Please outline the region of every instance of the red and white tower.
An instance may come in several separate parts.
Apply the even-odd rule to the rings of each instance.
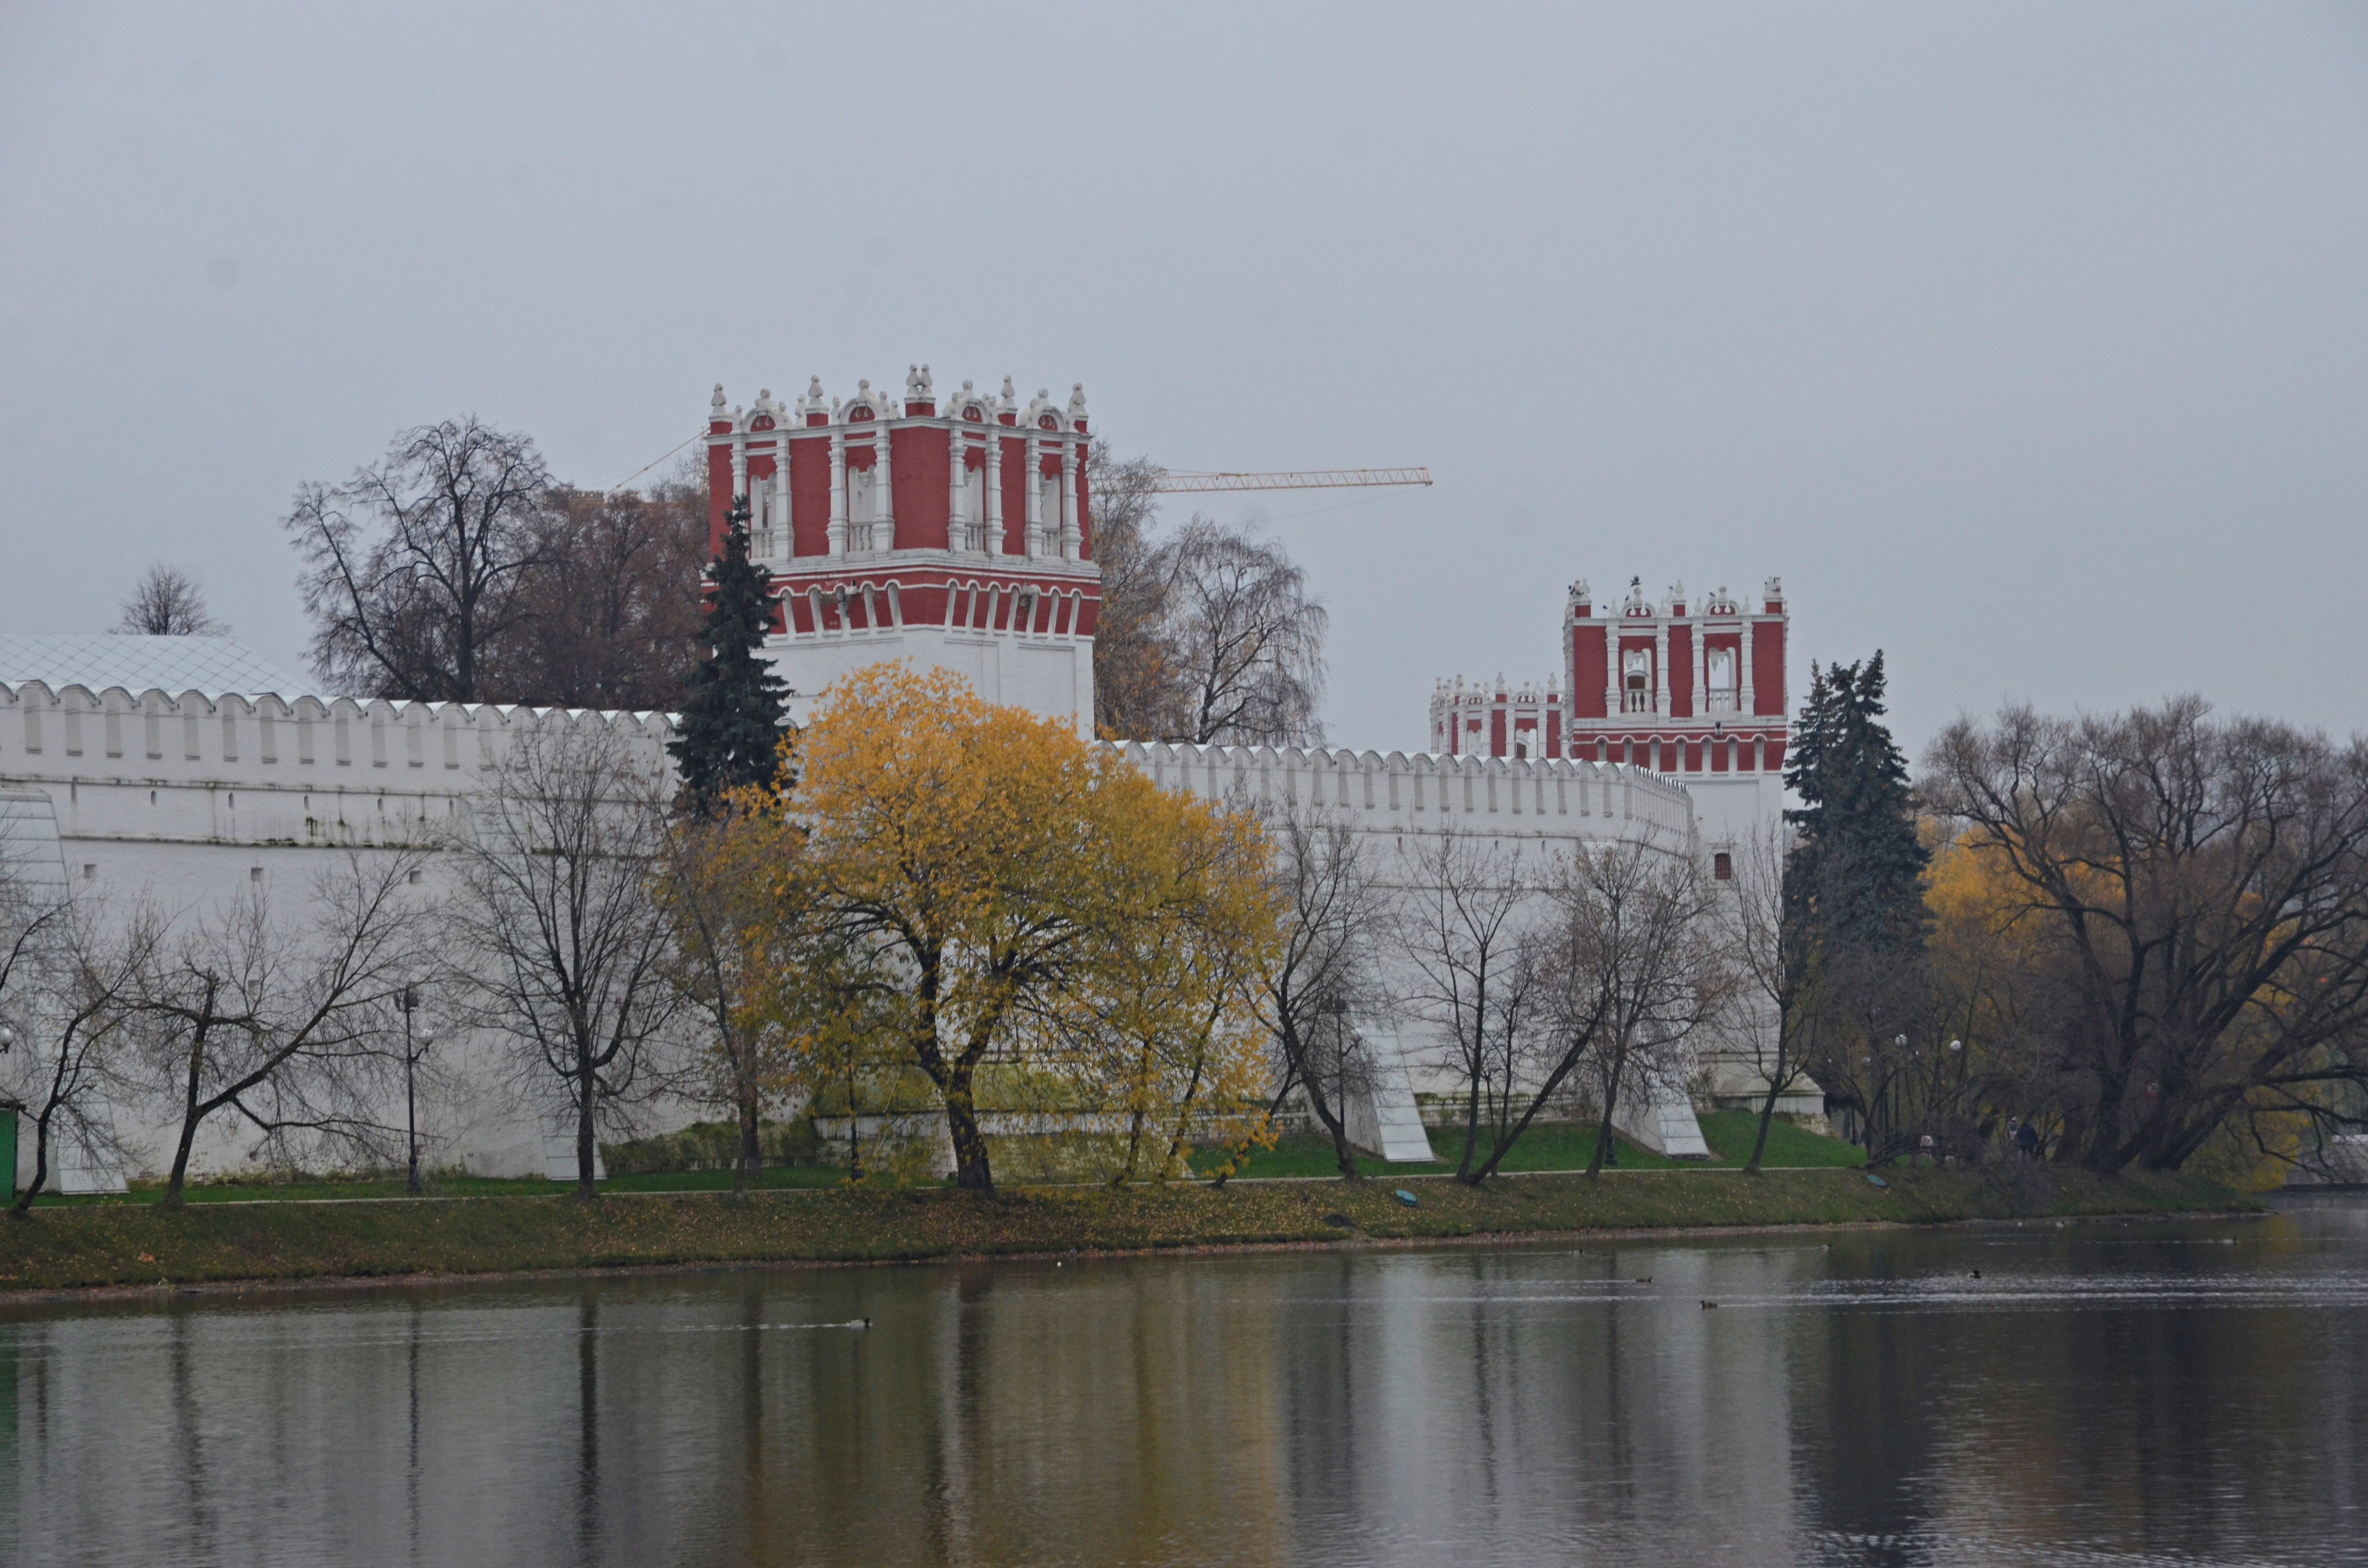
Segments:
[[[967,381],[940,406],[928,366],[914,365],[898,401],[863,381],[849,399],[828,397],[816,377],[804,395],[787,406],[763,390],[748,408],[728,407],[720,383],[712,399],[707,436],[712,546],[719,547],[734,497],[748,497],[752,558],[771,574],[780,610],[767,653],[792,691],[791,716],[803,722],[818,694],[839,676],[872,663],[896,661],[958,670],[985,699],[1069,720],[1089,733],[1093,710],[1092,642],[1100,597],[1087,477],[1087,415],[1081,386],[1061,406],[1042,392],[1022,407],[1007,378],[998,395],[977,393]]]
[[[1600,613],[1585,579],[1572,585],[1566,603],[1558,678],[1535,687],[1440,681],[1431,701],[1431,750],[1506,757],[1556,756],[1653,768],[1689,786],[1705,838],[1730,841],[1781,810],[1781,776],[1787,738],[1785,662],[1789,616],[1780,579],[1770,576],[1755,606],[1739,603],[1723,587],[1702,601],[1690,601],[1681,584],[1656,603],[1634,578],[1622,605]]]

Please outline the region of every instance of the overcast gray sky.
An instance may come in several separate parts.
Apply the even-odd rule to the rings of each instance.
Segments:
[[[245,640],[293,666],[304,642],[279,517],[300,481],[342,477],[404,426],[469,411],[534,435],[563,478],[612,483],[696,429],[708,396],[891,381],[926,358],[942,381],[1087,388],[1098,427],[1122,449],[1202,470],[1429,464],[1435,488],[1240,498],[1219,514],[1260,521],[1306,562],[1334,611],[1329,732],[1338,744],[1419,746],[1435,676],[1548,673],[1567,581],[1745,589],[1779,572],[1793,597],[1796,702],[1806,661],[1887,650],[1903,741],[2007,698],[2101,710],[2180,690],[2347,732],[2368,725],[2353,644],[2368,547],[2368,10],[2357,6],[435,6],[0,5],[0,448],[6,543],[0,631],[98,631],[146,561],[186,564]]]

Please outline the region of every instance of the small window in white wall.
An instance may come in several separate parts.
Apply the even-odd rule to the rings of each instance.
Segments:
[[[255,866],[250,869],[250,883],[261,883],[264,880],[264,868],[260,866]]]
[[[82,867],[82,874],[85,881],[94,881],[97,878],[98,869],[97,863],[84,863]]]

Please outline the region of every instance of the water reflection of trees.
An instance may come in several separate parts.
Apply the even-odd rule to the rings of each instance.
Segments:
[[[0,1325],[9,1561],[42,1561],[44,1542],[141,1540],[161,1561],[321,1555],[359,1562],[1262,1562],[1432,1560],[1926,1561],[1959,1539],[2212,1557],[2263,1553],[2262,1519],[2339,1520],[2366,1504],[2368,1327],[2306,1300],[2331,1257],[2305,1236],[2263,1226],[2236,1247],[2157,1227],[1608,1244],[1517,1251],[1294,1256],[632,1279],[344,1301],[264,1312],[210,1305]],[[2150,1294],[2250,1280],[2270,1293],[2239,1304],[2158,1307]],[[2128,1299],[2015,1306],[2067,1278],[2134,1291]],[[869,1317],[871,1331],[794,1326]]]

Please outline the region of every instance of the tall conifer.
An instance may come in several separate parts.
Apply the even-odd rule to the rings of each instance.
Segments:
[[[761,656],[762,643],[772,628],[768,575],[749,561],[748,501],[741,495],[731,509],[721,552],[708,568],[708,612],[701,638],[711,653],[690,673],[676,740],[667,746],[678,765],[690,804],[702,813],[723,792],[739,787],[773,785],[779,770],[778,743],[790,691]]]
[[[1785,900],[1797,931],[1813,944],[1839,943],[1878,952],[1902,954],[1921,950],[1929,926],[1920,881],[1930,857],[1919,840],[1907,764],[1884,722],[1884,664],[1880,650],[1867,662],[1812,668],[1812,687],[1793,735],[1784,778],[1803,805],[1785,813],[1799,834],[1787,867]]]

